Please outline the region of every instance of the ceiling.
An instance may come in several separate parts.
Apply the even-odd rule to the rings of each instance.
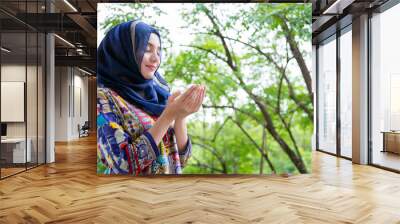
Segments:
[[[97,27],[97,3],[110,2],[128,2],[126,1],[104,0],[47,0],[49,4],[46,9],[46,0],[2,0],[0,2],[0,20],[2,32],[10,34],[3,35],[5,39],[2,42],[5,47],[7,42],[9,47],[15,48],[15,55],[25,55],[34,52],[34,44],[28,44],[27,52],[24,51],[25,39],[17,37],[16,33],[28,31],[51,32],[56,33],[55,43],[56,65],[79,66],[90,71],[94,74],[96,69]],[[312,0],[312,20],[313,24],[312,31],[314,44],[318,42],[318,37],[320,36],[339,21],[346,17],[351,17],[375,8],[386,2],[388,0]],[[48,13],[52,7],[52,13]],[[303,2],[310,2],[307,0]]]
[[[363,13],[367,13],[374,10],[389,0],[312,0],[313,7],[312,30],[313,44],[317,44],[320,40],[334,32],[336,32],[337,27],[340,29],[351,23],[353,17],[355,17]]]
[[[36,41],[31,39],[38,33],[49,32],[57,34],[55,37],[55,44],[56,66],[78,66],[94,74],[96,70],[96,55],[97,5],[98,2],[107,2],[109,1],[91,0],[48,0],[47,9],[45,0],[0,0],[0,19],[2,34],[2,45],[12,50],[7,56],[7,60],[12,60],[17,61],[18,58],[25,58],[26,54],[30,58],[34,57],[36,50]],[[22,34],[28,31],[27,39]],[[29,42],[25,51],[25,41]],[[30,36],[29,32],[36,34]]]

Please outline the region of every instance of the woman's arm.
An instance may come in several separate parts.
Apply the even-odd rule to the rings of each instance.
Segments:
[[[164,110],[164,111],[157,120],[154,124],[148,131],[152,136],[156,145],[158,145],[167,131],[170,126],[170,125],[175,119],[175,117],[171,110]]]
[[[180,153],[182,153],[186,148],[188,140],[187,130],[186,123],[186,119],[184,118],[177,118],[175,121],[174,128],[177,144],[179,152]]]
[[[192,95],[190,95],[194,90],[194,88],[191,88],[190,90],[181,95],[180,92],[176,92],[169,97],[167,106],[155,123],[152,128],[150,128],[148,132],[151,134],[156,144],[158,145],[167,131],[170,126],[175,120],[175,119],[180,118],[179,114],[183,112],[180,111],[184,110],[185,106],[184,102]],[[178,96],[182,97],[179,100],[175,100]]]
[[[124,104],[119,104],[118,100],[112,97],[110,93],[104,90],[98,88],[97,97],[97,126],[98,148],[98,166],[102,167],[97,171],[106,174],[147,174],[152,172],[152,162],[161,154],[152,136],[149,132],[145,132],[137,137],[123,126],[122,115],[116,108]],[[166,122],[168,122],[168,116],[164,116],[164,118],[160,119],[158,125],[160,127]],[[136,121],[138,120],[131,117],[130,121]],[[133,116],[132,114],[125,114],[125,116]]]
[[[152,136],[154,140],[157,145],[162,139],[171,124],[175,121],[174,127],[175,132],[177,131],[175,128],[178,128],[178,133],[179,137],[177,135],[177,143],[179,149],[184,149],[187,141],[187,135],[186,124],[184,119],[187,115],[185,114],[191,114],[190,110],[193,106],[193,98],[192,94],[196,92],[196,86],[193,86],[184,93],[176,92],[169,97],[168,103],[165,109],[156,122],[148,131]]]
[[[135,175],[151,173],[152,162],[161,154],[157,147],[154,147],[153,141],[151,137],[145,133],[135,138],[126,132],[123,127],[113,120],[114,115],[99,113],[97,119],[102,122],[98,126],[97,130],[98,160],[106,170],[102,171],[105,174],[135,174]]]
[[[205,94],[205,86],[199,86],[195,85],[195,90],[191,96],[191,101],[188,106],[186,113],[181,114],[177,116],[175,121],[174,128],[177,143],[178,149],[180,154],[184,153],[187,151],[190,144],[188,134],[187,135],[186,117],[193,113],[197,112],[201,105],[203,101]]]

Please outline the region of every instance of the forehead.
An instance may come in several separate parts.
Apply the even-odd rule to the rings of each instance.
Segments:
[[[156,47],[160,47],[160,42],[159,38],[155,33],[151,33],[151,35],[150,35],[148,43]]]

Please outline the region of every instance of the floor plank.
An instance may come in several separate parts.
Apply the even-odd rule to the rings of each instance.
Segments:
[[[400,175],[369,166],[354,165],[350,161],[317,152],[313,156],[313,174],[286,177],[272,176],[205,176],[173,177],[135,177],[119,176],[105,177],[96,175],[96,137],[89,137],[66,144],[58,143],[56,147],[56,163],[42,166],[0,181],[0,223],[211,223],[400,223]]]

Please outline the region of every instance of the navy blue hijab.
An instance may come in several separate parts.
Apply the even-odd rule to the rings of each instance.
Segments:
[[[159,38],[161,43],[160,34],[156,29],[141,21],[129,21],[118,25],[111,29],[105,36],[97,50],[97,78],[99,87],[107,87],[118,93],[121,97],[134,105],[143,109],[151,115],[159,116],[165,108],[169,94],[169,88],[166,82],[158,72],[158,67],[155,73],[153,79],[145,79],[140,71],[140,67],[144,53],[146,49],[151,33],[155,33]]]

